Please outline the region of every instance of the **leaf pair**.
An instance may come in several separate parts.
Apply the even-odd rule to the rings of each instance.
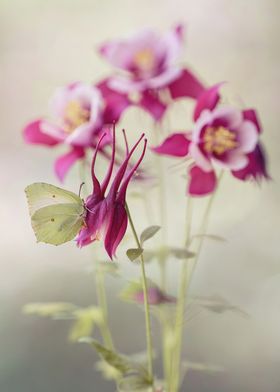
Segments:
[[[128,249],[126,253],[130,261],[134,261],[140,257],[143,253],[144,251],[143,246],[144,242],[148,240],[154,236],[160,229],[160,226],[159,226],[154,225],[147,228],[141,233],[140,238],[140,247],[136,248],[132,248]]]

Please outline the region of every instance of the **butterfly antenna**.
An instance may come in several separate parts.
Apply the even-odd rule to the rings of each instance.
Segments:
[[[79,191],[79,197],[81,197],[81,194],[82,188],[85,184],[85,182],[83,182],[80,184]]]

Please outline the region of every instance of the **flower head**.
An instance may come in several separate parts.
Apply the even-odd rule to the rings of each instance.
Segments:
[[[125,94],[138,93],[139,99],[138,105],[151,113],[156,120],[160,119],[164,113],[167,105],[161,98],[159,94],[162,89],[168,89],[171,97],[176,98],[184,96],[188,97],[195,98],[202,92],[204,88],[194,75],[187,69],[182,68],[179,64],[179,60],[183,49],[184,29],[182,25],[178,25],[166,33],[161,35],[157,32],[153,30],[147,29],[142,30],[126,39],[113,40],[102,45],[99,49],[100,54],[114,67],[122,72],[112,76],[107,81],[108,86],[114,90]]]
[[[58,158],[55,164],[55,171],[58,177],[62,180],[69,169],[76,160],[84,157],[86,148],[95,148],[99,139],[103,125],[118,120],[122,112],[129,104],[126,98],[121,99],[122,106],[114,104],[115,102],[108,101],[102,90],[94,86],[79,82],[57,89],[50,103],[52,120],[39,119],[28,124],[24,130],[24,138],[27,143],[35,144],[39,144],[52,147],[58,144],[64,144],[68,146],[70,150],[64,155]],[[101,148],[112,141],[108,133],[107,138],[103,138]]]
[[[130,151],[127,146],[126,156],[115,174],[107,193],[107,191],[113,172],[115,161],[115,126],[113,129],[113,138],[111,159],[107,173],[102,183],[100,183],[95,174],[95,163],[98,151],[103,139],[107,134],[102,135],[98,143],[92,162],[92,170],[93,192],[86,200],[85,205],[87,212],[85,220],[86,227],[82,228],[78,236],[77,241],[77,245],[81,247],[101,238],[104,242],[105,248],[110,258],[115,257],[116,250],[126,232],[128,220],[127,213],[125,207],[127,187],[135,172],[138,168],[145,154],[147,141],[148,140],[144,139],[144,146],[141,154],[138,160],[133,166],[129,166],[129,162],[133,154],[144,136],[144,133]]]
[[[194,117],[195,123],[193,131],[189,133],[177,133],[172,135],[168,138],[159,146],[153,149],[156,153],[174,156],[188,156],[193,159],[194,163],[189,172],[190,180],[188,188],[188,192],[192,195],[202,195],[210,193],[214,191],[216,184],[216,179],[215,168],[218,167],[230,170],[235,177],[244,180],[251,178],[258,180],[263,177],[268,178],[264,153],[259,140],[261,129],[255,110],[251,109],[242,111],[229,106],[223,106],[219,104],[220,98],[219,91],[221,84],[210,88],[201,94],[196,104],[194,112]]]

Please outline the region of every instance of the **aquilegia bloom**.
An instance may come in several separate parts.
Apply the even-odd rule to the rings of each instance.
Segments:
[[[85,203],[85,207],[87,211],[85,219],[85,227],[81,229],[77,239],[78,246],[82,247],[89,244],[94,241],[100,239],[104,241],[105,248],[110,258],[114,257],[118,246],[125,234],[127,228],[128,220],[127,213],[125,208],[126,194],[128,185],[133,175],[139,166],[144,156],[146,149],[147,140],[144,138],[144,146],[141,154],[138,160],[132,167],[128,167],[130,159],[140,142],[143,138],[144,134],[140,137],[138,141],[130,151],[127,148],[126,157],[118,169],[111,184],[109,191],[105,194],[113,172],[115,161],[115,127],[113,130],[113,137],[111,161],[106,175],[101,185],[95,174],[95,163],[98,150],[107,134],[103,134],[99,141],[95,151],[92,163],[92,170],[93,192],[87,199]]]
[[[115,105],[115,95],[109,100],[104,96],[103,91],[94,86],[79,82],[58,89],[55,93],[50,103],[53,120],[39,119],[28,124],[24,130],[24,138],[27,143],[35,144],[39,144],[51,147],[61,144],[65,144],[69,147],[69,151],[57,159],[55,163],[55,171],[60,180],[63,180],[70,167],[79,159],[84,157],[86,148],[95,148],[100,136],[101,131],[104,124],[109,123],[116,122],[119,118],[122,112],[129,104],[128,100],[124,96],[118,95],[118,105]],[[109,136],[103,139],[101,147],[111,142]]]
[[[235,177],[244,180],[251,178],[258,180],[264,177],[268,179],[264,152],[259,140],[261,128],[256,112],[252,109],[247,109],[242,111],[232,107],[220,105],[220,96],[219,91],[221,84],[214,86],[203,92],[197,101],[194,112],[194,119],[195,123],[193,131],[189,133],[174,133],[159,146],[152,149],[156,153],[179,157],[187,156],[193,159],[194,163],[189,170],[190,182],[189,180],[188,191],[191,195],[204,195],[213,192],[216,186],[216,181],[215,167],[230,170]]]
[[[99,50],[102,56],[113,66],[118,70],[123,72],[114,75],[105,81],[110,88],[121,93],[129,94],[134,93],[138,93],[139,97],[138,105],[152,114],[155,120],[159,120],[163,115],[168,104],[162,100],[160,96],[161,91],[167,89],[172,98],[185,97],[196,98],[200,95],[204,88],[200,82],[188,69],[182,68],[179,64],[180,57],[183,45],[183,27],[179,25],[162,35],[152,30],[144,29],[127,39],[113,40],[102,45]]]

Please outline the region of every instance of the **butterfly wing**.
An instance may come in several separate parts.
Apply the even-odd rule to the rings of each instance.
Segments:
[[[83,225],[84,223],[84,206],[77,203],[70,203],[66,204],[56,204],[41,208],[34,213],[31,218],[32,226],[38,242],[42,242],[55,245],[60,245],[73,239],[77,234]]]
[[[31,217],[38,210],[44,207],[53,205],[62,204],[74,204],[83,205],[83,201],[79,196],[74,193],[46,183],[35,183],[27,186],[25,190],[28,202],[29,210]]]

